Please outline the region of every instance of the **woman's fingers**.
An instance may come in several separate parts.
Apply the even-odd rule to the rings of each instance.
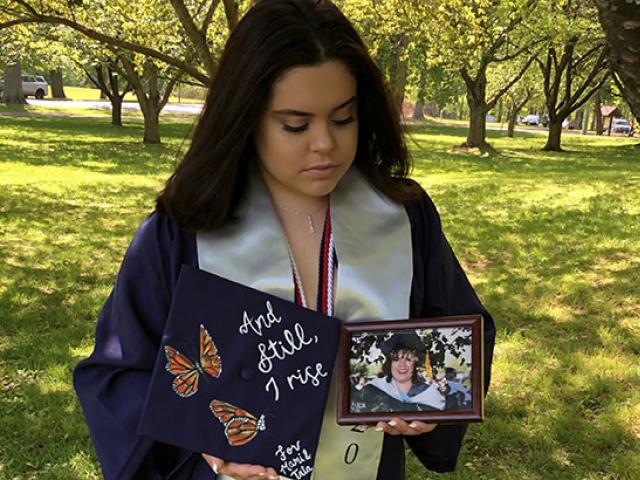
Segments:
[[[224,462],[219,471],[219,474],[223,474],[232,477],[236,480],[277,480],[278,476],[273,468],[266,468],[260,465],[242,464],[231,462]]]
[[[437,424],[432,424],[419,421],[413,421],[408,424],[409,429],[417,435],[430,432],[436,428]],[[404,435],[411,435],[409,433]]]
[[[376,426],[376,430],[385,432],[391,435],[418,435],[432,431],[436,426],[436,424],[430,424],[418,421],[413,421],[409,423],[397,417],[387,422],[378,422]]]
[[[223,462],[223,460],[217,457],[203,453],[201,454],[203,458],[207,463],[214,471],[217,475],[219,473],[218,470],[220,466]]]
[[[203,453],[202,456],[207,463],[217,475],[224,475],[235,478],[233,480],[278,480],[278,473],[272,468],[266,468],[260,465],[242,464],[231,462],[226,462],[219,458]]]

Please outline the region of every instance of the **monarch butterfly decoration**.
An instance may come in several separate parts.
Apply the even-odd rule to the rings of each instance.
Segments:
[[[241,446],[246,444],[256,437],[258,432],[267,430],[264,415],[261,415],[257,420],[254,415],[243,409],[222,401],[213,399],[210,403],[210,408],[212,412],[216,417],[225,427],[225,432],[228,442],[231,446]]]
[[[217,348],[210,335],[203,325],[200,325],[199,338],[200,336],[200,350],[199,361],[192,361],[173,347],[169,345],[165,345],[165,353],[167,361],[166,370],[175,376],[172,383],[173,390],[179,396],[185,398],[189,397],[197,393],[199,384],[200,376],[206,374],[217,379],[220,375],[222,370],[222,363]]]

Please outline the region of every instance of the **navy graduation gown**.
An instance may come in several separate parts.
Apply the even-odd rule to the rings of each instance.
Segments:
[[[140,436],[137,431],[151,376],[182,264],[198,268],[195,234],[183,232],[174,221],[155,212],[143,222],[127,251],[113,289],[98,319],[95,350],[89,358],[79,364],[74,373],[74,384],[106,479],[212,479],[216,476],[199,454]],[[430,198],[424,193],[419,200],[406,206],[411,224],[414,274],[410,302],[410,317],[429,317],[481,313],[485,319],[485,392],[489,385],[495,333],[494,321],[481,304],[452,251],[442,231],[438,214]],[[464,424],[454,425],[440,425],[430,433],[413,437],[385,436],[377,480],[394,480],[404,478],[404,439],[426,468],[438,472],[454,471],[466,428]],[[176,428],[181,428],[177,418]]]

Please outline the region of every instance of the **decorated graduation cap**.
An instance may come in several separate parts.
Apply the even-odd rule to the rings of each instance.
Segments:
[[[340,321],[280,298],[183,265],[158,355],[138,432],[162,442],[213,455],[229,461],[270,466],[280,472],[283,459],[296,462],[299,479],[310,478],[338,344]]]

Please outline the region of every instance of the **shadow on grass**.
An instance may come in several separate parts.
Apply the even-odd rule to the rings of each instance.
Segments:
[[[16,186],[0,194],[3,236],[0,240],[0,311],[3,317],[0,335],[0,463],[7,478],[98,478],[99,474],[84,421],[71,386],[71,372],[78,361],[90,352],[97,315],[111,288],[122,256],[140,220],[151,211],[147,201],[153,198],[156,190],[137,186],[120,185],[77,192],[74,199],[66,192],[56,195],[29,187]]]
[[[446,478],[478,478],[478,468],[487,461],[480,470],[489,478],[601,478],[638,478],[640,464],[627,461],[631,451],[638,451],[638,439],[625,406],[640,400],[635,385],[640,384],[640,371],[637,366],[640,343],[637,327],[637,313],[640,306],[640,253],[640,210],[636,208],[637,188],[621,189],[625,175],[632,170],[630,162],[621,158],[620,163],[628,166],[615,176],[605,167],[594,181],[606,184],[589,190],[578,204],[560,202],[571,198],[570,187],[558,201],[523,202],[532,185],[519,182],[516,175],[506,173],[507,182],[493,177],[477,185],[436,187],[436,205],[446,205],[445,228],[456,251],[476,285],[479,294],[497,322],[498,334],[495,380],[490,393],[485,424],[471,427],[471,436],[461,460],[461,471]],[[554,182],[570,185],[575,171],[569,166]],[[535,172],[534,185],[545,173],[544,168]],[[415,472],[422,471],[413,459],[411,465]]]
[[[8,117],[3,119],[3,128],[11,134],[10,142],[0,142],[0,159],[13,162],[18,161],[31,166],[41,166],[74,167],[107,174],[132,174],[145,175],[156,173],[170,172],[185,151],[188,142],[186,138],[191,124],[186,122],[163,122],[161,126],[162,145],[146,145],[142,143],[143,125],[141,121],[128,122],[122,127],[112,127],[107,119],[55,118],[18,118]]]
[[[509,139],[503,131],[488,131],[487,136],[498,151],[498,155],[486,156],[464,153],[454,150],[464,138],[467,129],[433,126],[411,127],[410,132],[415,142],[409,139],[408,144],[412,149],[415,167],[419,172],[425,164],[439,171],[438,167],[445,171],[478,172],[508,174],[520,177],[545,175],[575,178],[589,181],[593,179],[593,175],[607,173],[618,176],[621,169],[640,169],[640,150],[627,139],[621,138],[603,139],[609,143],[602,145],[602,139],[595,137],[568,136],[565,140],[566,152],[541,152],[546,137],[538,134],[522,132],[514,139]]]

